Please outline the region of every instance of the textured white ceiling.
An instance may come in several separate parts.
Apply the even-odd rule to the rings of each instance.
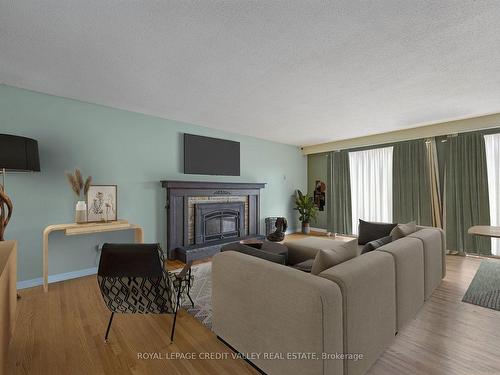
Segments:
[[[37,0],[0,0],[0,82],[34,90],[296,145],[306,145],[412,127],[418,124],[500,111],[500,1],[435,0],[325,1],[243,1],[201,1]]]

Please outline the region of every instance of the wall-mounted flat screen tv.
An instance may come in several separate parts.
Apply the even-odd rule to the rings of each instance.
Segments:
[[[240,143],[238,142],[189,134],[184,134],[184,174],[216,175],[240,176]]]

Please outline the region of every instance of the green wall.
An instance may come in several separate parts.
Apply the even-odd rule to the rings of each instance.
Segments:
[[[118,184],[118,217],[144,226],[146,242],[166,243],[165,229],[166,223],[165,192],[160,183],[162,179],[211,181],[264,182],[268,184],[262,192],[261,209],[261,229],[267,216],[287,216],[293,229],[299,227],[293,205],[294,189],[307,189],[307,160],[297,147],[247,137],[145,115],[33,92],[0,84],[0,133],[22,135],[38,140],[42,172],[38,173],[12,173],[7,175],[6,188],[14,203],[14,214],[6,232],[6,239],[18,239],[18,281],[31,280],[42,276],[42,231],[49,224],[73,222],[75,199],[65,179],[64,172],[79,167],[85,175],[92,175],[95,184]],[[234,140],[241,142],[241,177],[183,175],[182,170],[182,134],[185,132]],[[114,233],[68,237],[59,233],[50,236],[49,274],[58,274],[94,268],[98,260],[96,245],[103,242],[128,242],[133,240],[133,233]]]
[[[314,154],[308,155],[307,169],[308,193],[312,195],[314,193],[315,185],[316,180],[320,180],[327,183],[327,153],[322,153],[318,154]],[[318,212],[317,220],[310,225],[313,227],[323,229],[327,229],[327,206],[326,204],[323,211]],[[328,194],[325,199],[329,199]]]

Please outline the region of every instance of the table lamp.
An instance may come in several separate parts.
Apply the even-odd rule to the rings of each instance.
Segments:
[[[12,135],[0,134],[0,172],[2,175],[2,184],[0,184],[0,241],[4,241],[4,235],[6,227],[12,215],[13,209],[13,205],[5,190],[6,172],[27,172],[40,171],[39,155],[38,150],[38,144],[36,140],[19,136]]]

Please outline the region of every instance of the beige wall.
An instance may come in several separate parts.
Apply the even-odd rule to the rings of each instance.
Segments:
[[[303,147],[303,153],[307,155],[337,150],[374,145],[406,140],[430,137],[464,132],[485,129],[500,127],[500,113],[495,114],[460,120],[439,123],[402,130],[361,137],[337,141],[321,144]]]

